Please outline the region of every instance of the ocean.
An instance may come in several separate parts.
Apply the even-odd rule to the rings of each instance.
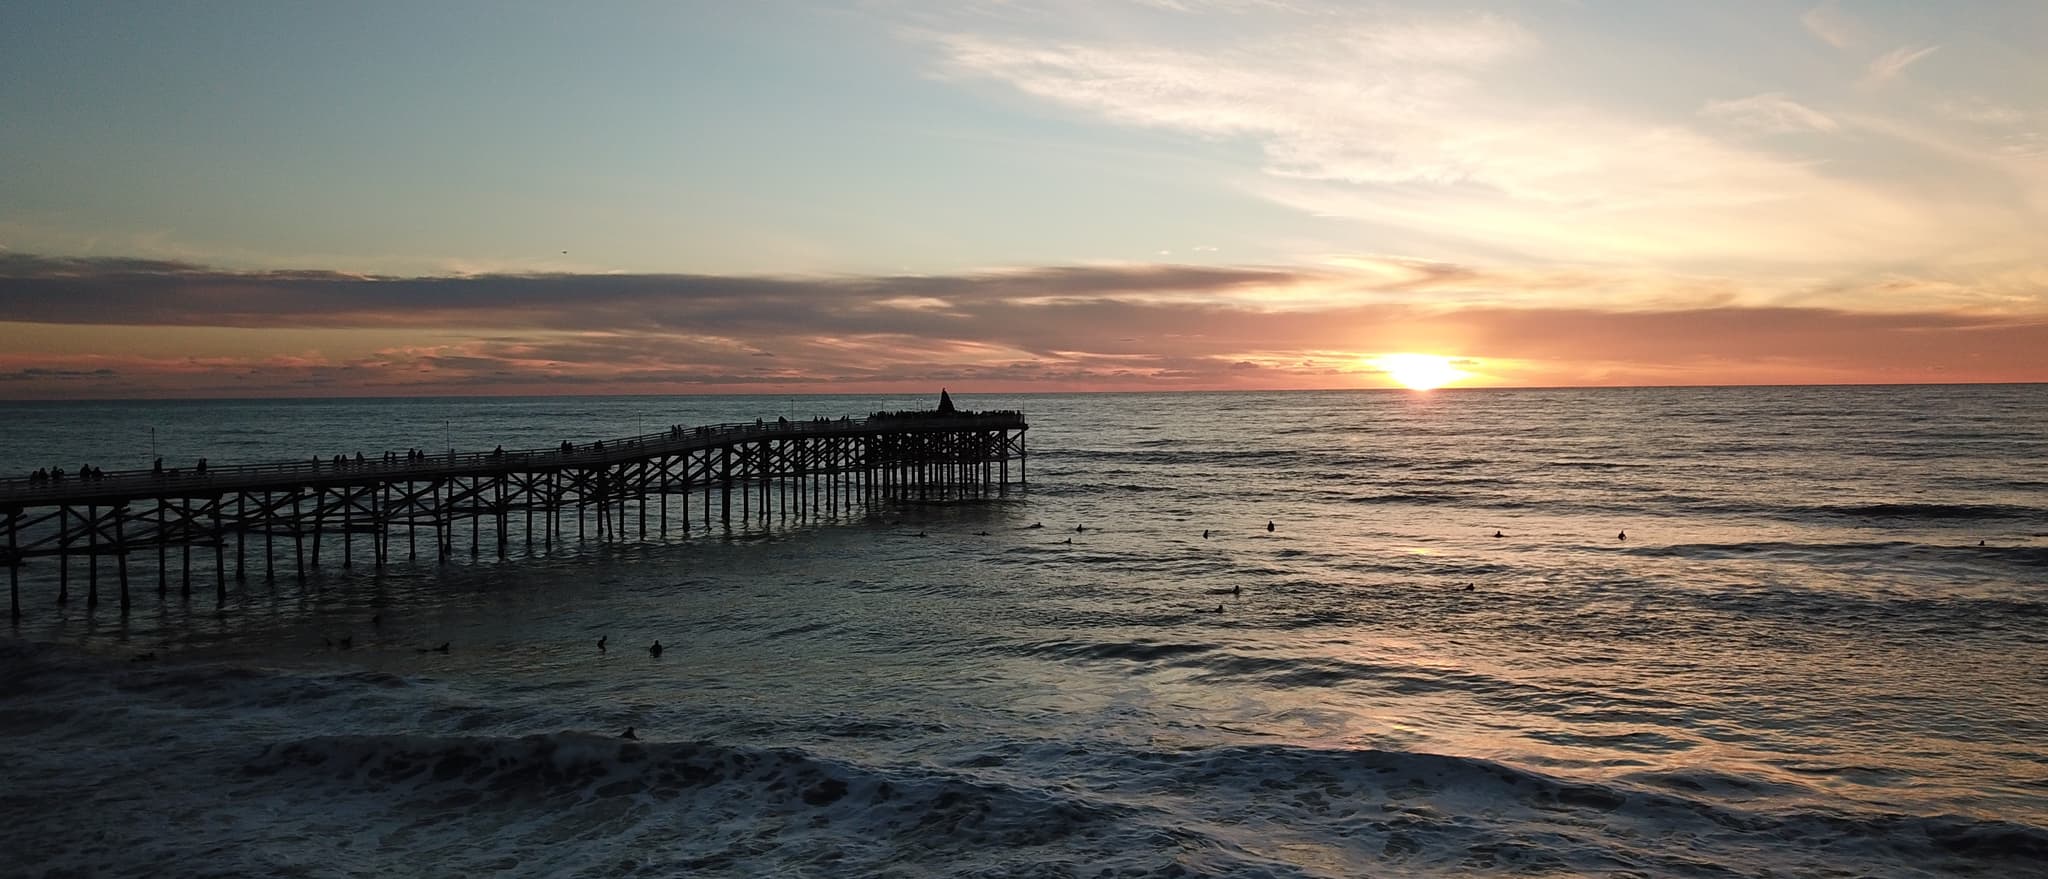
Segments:
[[[135,611],[56,604],[44,561],[25,572],[25,618],[0,640],[0,876],[1756,877],[2048,877],[2048,385],[954,396],[964,409],[1022,408],[1030,421],[1029,486],[984,498],[877,507],[824,521],[781,521],[729,537],[705,529],[496,558],[414,561],[232,585],[227,606],[139,589]],[[0,473],[91,463],[110,470],[207,458],[217,464],[426,448],[542,447],[707,423],[859,414],[935,403],[933,396],[611,397],[0,404]]]

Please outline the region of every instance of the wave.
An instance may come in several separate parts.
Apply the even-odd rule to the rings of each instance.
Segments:
[[[1006,743],[960,759],[957,767],[885,766],[828,758],[796,748],[755,748],[715,742],[637,742],[566,730],[520,737],[324,736],[273,745],[245,765],[244,776],[292,785],[338,785],[451,813],[598,811],[610,800],[654,810],[669,825],[835,828],[833,834],[873,844],[890,857],[1017,859],[1048,845],[1065,852],[1164,846],[1204,854],[1219,875],[1258,866],[1256,851],[1239,850],[1225,816],[1326,839],[1351,839],[1419,866],[1472,866],[1474,852],[1495,852],[1497,865],[1541,872],[1621,867],[1673,875],[1735,876],[1783,862],[1785,849],[1817,852],[1853,872],[1882,872],[1901,860],[1944,871],[2013,874],[2048,860],[2048,829],[2012,820],[1803,808],[1812,791],[1795,783],[1706,770],[1645,771],[1605,780],[1571,779],[1484,758],[1401,750],[1232,745],[1168,752],[1101,743]],[[1030,784],[995,781],[1004,770],[1031,772]],[[1091,779],[1087,784],[1053,783],[1061,775]]]
[[[2048,547],[2026,546],[1995,546],[1939,545],[1908,541],[1846,542],[1819,542],[1756,541],[1736,543],[1706,543],[1632,547],[1621,551],[1634,556],[1697,559],[1731,559],[1748,558],[1781,559],[1811,562],[1834,560],[1861,562],[1878,555],[1965,564],[1989,561],[2028,567],[2048,567]]]
[[[301,791],[310,785],[331,785],[475,817],[481,812],[588,811],[608,800],[656,810],[663,822],[678,826],[835,827],[838,834],[898,851],[945,857],[1000,853],[1011,857],[1038,846],[1099,839],[1120,834],[1151,811],[1058,789],[997,782],[928,766],[879,766],[826,758],[797,748],[756,748],[709,741],[674,742],[634,741],[575,730],[515,737],[392,735],[319,736],[269,746],[242,768],[245,778],[279,782]]]
[[[1231,805],[1265,802],[1275,822],[1291,827],[1322,827],[1333,833],[1419,840],[1416,853],[1514,851],[1516,872],[1600,872],[1645,870],[1664,875],[1705,876],[1756,875],[1781,868],[1785,849],[1816,852],[1847,875],[1891,874],[1901,862],[1940,872],[2016,875],[2048,862],[2048,829],[2016,821],[1947,814],[1927,815],[1814,809],[1803,805],[1811,792],[1799,785],[1704,770],[1641,773],[1603,781],[1573,780],[1482,758],[1382,749],[1347,750],[1249,744],[1180,753],[1138,754],[1132,775],[1154,790],[1200,790]],[[1283,790],[1314,791],[1316,795],[1272,796]],[[1546,838],[1546,844],[1513,846],[1533,838]],[[1468,860],[1444,866],[1477,866]]]
[[[1953,520],[2048,518],[2048,510],[2005,504],[1958,504],[1887,502],[1843,505],[1822,505],[1806,508],[1808,512],[1854,518],[1875,518]]]

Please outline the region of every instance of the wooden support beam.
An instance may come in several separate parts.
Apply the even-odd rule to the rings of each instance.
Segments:
[[[97,579],[99,535],[98,505],[88,504],[85,523],[87,531],[87,546],[88,588],[87,603],[88,609],[96,608],[98,603]]]
[[[19,581],[22,561],[19,551],[18,528],[21,511],[17,509],[10,509],[5,512],[7,524],[8,554],[7,558],[10,586],[10,620],[17,623],[21,618]]]
[[[212,517],[213,526],[210,530],[215,553],[216,577],[216,608],[224,607],[226,602],[225,521],[224,495],[215,494],[209,507]]]
[[[117,560],[120,611],[124,618],[129,613],[131,606],[130,583],[128,564],[128,550],[124,526],[127,509],[127,502],[123,500],[115,503],[113,511],[113,535]]]

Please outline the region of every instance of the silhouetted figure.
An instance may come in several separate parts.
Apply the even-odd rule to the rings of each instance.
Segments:
[[[655,658],[660,658],[665,648],[657,639],[648,649],[651,656]]]
[[[620,735],[622,739],[638,741],[634,726],[628,726]]]
[[[1627,537],[1625,530],[1618,533],[1617,540],[1621,541],[1625,541]]]
[[[1265,530],[1269,533],[1275,532],[1275,524],[1273,520],[1269,520]]]
[[[445,654],[450,653],[451,642],[444,642],[432,650],[435,652]]]
[[[924,538],[928,536],[925,531],[919,531],[915,536],[919,538]]]
[[[1977,544],[1980,548],[1986,545],[1984,540],[1980,539],[1979,543]]]
[[[979,531],[975,532],[976,536],[991,536],[989,531],[984,530]]]
[[[1042,529],[1043,527],[1042,521],[1036,522],[1032,525],[1027,527],[1027,529]]]
[[[608,635],[600,637],[597,642],[597,647],[600,653],[608,652],[607,649]]]
[[[1234,597],[1241,596],[1241,584],[1233,586],[1231,593]]]
[[[1085,525],[1081,525],[1077,524],[1075,530],[1078,534],[1084,532],[1087,530]]]
[[[1202,538],[1206,540],[1210,538],[1211,533],[1209,529],[1205,529],[1202,534]]]
[[[1063,541],[1063,545],[1073,545],[1073,538],[1068,538]]]
[[[1501,531],[1497,530],[1493,536],[1495,538],[1503,538],[1504,534]]]
[[[198,475],[206,475],[208,464],[207,459],[202,457],[196,462],[195,471]]]
[[[163,474],[163,465],[161,456],[154,459],[152,467],[152,475],[160,478]]]

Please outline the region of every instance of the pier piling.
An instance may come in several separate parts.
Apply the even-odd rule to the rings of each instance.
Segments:
[[[250,538],[260,533],[264,581],[275,584],[277,537],[290,538],[294,577],[303,586],[331,540],[343,571],[354,570],[356,537],[367,537],[370,565],[381,575],[389,559],[394,528],[405,530],[407,559],[418,560],[418,531],[432,530],[438,562],[455,564],[456,529],[468,524],[470,552],[465,564],[484,564],[483,533],[492,532],[498,560],[509,560],[514,542],[552,554],[569,516],[575,518],[575,540],[657,540],[689,536],[700,526],[708,534],[788,523],[818,523],[852,513],[859,505],[973,498],[1009,490],[1014,456],[1016,484],[1023,484],[1027,426],[1021,413],[940,411],[695,427],[581,446],[436,456],[216,466],[205,472],[130,471],[77,480],[0,479],[0,518],[4,518],[11,621],[23,618],[22,591],[40,581],[24,568],[30,558],[55,556],[55,603],[69,602],[72,556],[84,556],[88,612],[99,607],[99,556],[113,554],[124,616],[133,608],[131,560],[146,566],[153,547],[158,599],[167,601],[171,567],[178,566],[181,600],[191,599],[194,548],[212,547],[216,608],[228,605],[229,541],[233,541],[233,581],[248,581]],[[671,494],[676,496],[676,523],[671,522]]]

